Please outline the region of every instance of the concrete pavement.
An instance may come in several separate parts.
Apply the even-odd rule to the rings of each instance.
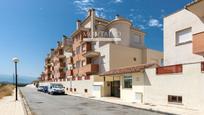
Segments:
[[[66,95],[54,95],[54,96],[40,92],[36,91],[36,88],[25,87],[24,88],[20,88],[29,105],[32,112],[37,115],[164,115],[164,113],[161,113],[150,111],[139,109],[129,107],[116,104],[107,103],[107,102],[98,101],[90,99],[72,96]]]
[[[15,101],[15,94],[11,95],[13,96],[7,96],[2,99],[0,99],[0,115],[25,115],[24,108],[22,101],[22,97],[21,99],[20,95],[18,95],[19,99],[18,97],[19,100],[17,101]]]

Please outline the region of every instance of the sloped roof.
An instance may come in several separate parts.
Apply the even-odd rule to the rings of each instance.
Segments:
[[[150,64],[142,64],[134,66],[124,67],[116,69],[111,70],[103,73],[99,75],[104,76],[106,76],[119,74],[123,74],[130,73],[139,72],[146,69],[147,68],[154,67],[158,67],[158,64],[152,63]]]
[[[193,0],[192,2],[188,3],[185,7],[185,8],[195,4],[201,1],[204,1],[202,0]]]

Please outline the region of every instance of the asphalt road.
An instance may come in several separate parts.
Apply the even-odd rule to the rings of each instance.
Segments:
[[[54,96],[40,92],[39,92],[35,90],[37,89],[24,87],[20,89],[25,97],[30,107],[32,112],[36,115],[165,115],[160,113],[139,109],[133,108],[125,106],[98,101],[89,99],[72,96],[66,95],[54,95]]]

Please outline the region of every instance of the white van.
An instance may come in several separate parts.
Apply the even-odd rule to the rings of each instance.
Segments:
[[[50,83],[48,86],[48,94],[54,95],[52,94],[65,94],[65,89],[63,85],[58,83]]]

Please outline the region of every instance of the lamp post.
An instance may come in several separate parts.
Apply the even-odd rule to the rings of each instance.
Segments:
[[[17,90],[18,85],[17,84],[18,84],[17,73],[17,64],[19,61],[19,59],[15,57],[15,58],[12,59],[13,63],[14,61],[15,67],[15,72],[16,82],[15,86],[16,85],[16,96],[15,100],[17,101],[18,99],[18,95],[17,97],[18,93],[18,88]]]

